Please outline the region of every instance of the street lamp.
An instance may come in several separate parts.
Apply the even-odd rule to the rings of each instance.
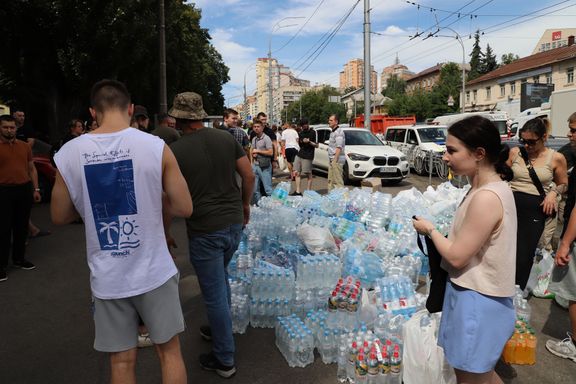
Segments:
[[[453,29],[449,27],[443,27],[441,28],[449,30],[452,32],[456,35],[455,37],[461,45],[463,58],[462,59],[462,88],[461,109],[461,113],[465,113],[465,66],[466,62],[465,49],[463,41],[460,34],[456,31]],[[435,36],[446,37],[452,37],[454,36],[437,35]]]
[[[243,93],[243,98],[244,102],[243,107],[245,118],[246,119],[247,119],[249,111],[248,110],[247,96],[246,87],[246,78],[248,71],[254,67],[256,63],[251,63],[246,69],[244,74]]]
[[[272,123],[274,121],[273,114],[273,102],[272,71],[272,57],[271,42],[273,33],[278,29],[290,27],[298,25],[299,24],[280,25],[280,23],[287,20],[301,19],[305,17],[284,17],[274,24],[271,31],[269,38],[268,61],[268,113],[269,119]]]

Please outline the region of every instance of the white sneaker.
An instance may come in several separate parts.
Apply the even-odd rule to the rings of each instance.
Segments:
[[[150,347],[154,346],[154,343],[151,341],[149,333],[144,333],[146,334],[139,334],[138,337],[138,342],[137,347],[139,348],[143,348]]]
[[[548,340],[546,343],[546,347],[548,351],[557,356],[560,357],[572,360],[574,362],[576,362],[576,347],[573,342],[570,333],[567,333],[568,337],[561,341]]]

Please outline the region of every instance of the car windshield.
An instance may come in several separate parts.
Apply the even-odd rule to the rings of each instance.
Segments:
[[[446,140],[447,132],[447,128],[434,127],[432,128],[422,128],[418,129],[418,133],[420,137],[421,143],[439,143],[444,144]]]
[[[345,145],[361,145],[382,146],[383,144],[377,137],[370,132],[361,130],[346,130],[345,133]]]
[[[508,135],[508,127],[506,121],[502,120],[496,120],[492,122],[496,125],[501,136]]]

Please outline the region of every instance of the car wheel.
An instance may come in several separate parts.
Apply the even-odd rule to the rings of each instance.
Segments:
[[[394,186],[398,184],[403,180],[401,179],[398,179],[394,180],[384,180],[383,182],[388,186]]]
[[[424,159],[420,156],[416,156],[414,159],[414,164],[413,166],[415,173],[421,176],[425,175],[424,164]]]

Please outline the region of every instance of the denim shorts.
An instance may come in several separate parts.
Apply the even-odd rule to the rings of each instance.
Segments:
[[[444,301],[441,322],[438,337],[438,345],[444,349],[446,359],[453,368],[472,373],[485,373],[492,370],[500,356],[506,343],[513,334],[515,322],[515,313],[512,297],[497,297],[485,295],[473,290],[463,288],[448,281]]]

